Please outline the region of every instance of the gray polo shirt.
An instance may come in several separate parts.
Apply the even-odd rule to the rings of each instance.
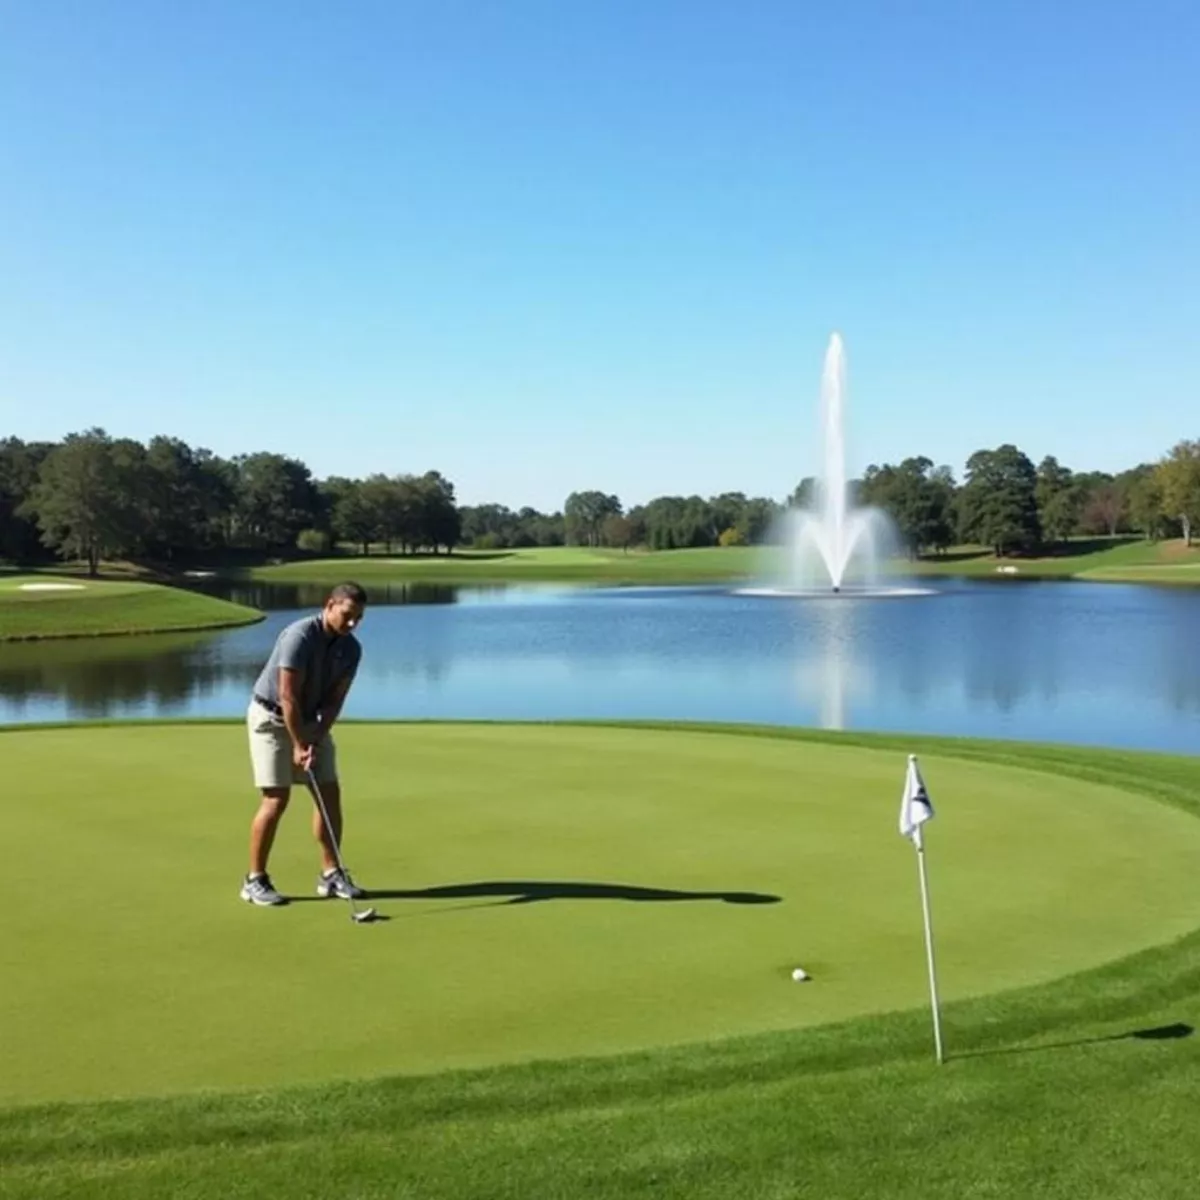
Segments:
[[[273,649],[254,686],[254,695],[274,705],[279,705],[279,669],[296,669],[301,675],[299,694],[302,720],[311,722],[329,698],[335,686],[345,678],[353,681],[361,656],[361,645],[353,635],[330,635],[325,632],[320,613],[291,623],[280,632]]]

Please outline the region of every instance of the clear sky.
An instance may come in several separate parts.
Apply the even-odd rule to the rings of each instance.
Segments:
[[[1195,0],[839,0],[578,0],[278,0],[3,0],[0,4],[0,434],[47,440],[93,425],[142,440],[163,432],[227,455],[264,448],[301,457],[317,475],[443,470],[463,501],[556,508],[575,487],[617,492],[628,505],[661,494],[738,490],[780,498],[817,465],[816,406],[825,341],[839,329],[848,352],[851,470],[921,452],[959,473],[972,450],[1013,440],[1035,460],[1050,452],[1075,469],[1123,469],[1200,433],[1200,4]]]

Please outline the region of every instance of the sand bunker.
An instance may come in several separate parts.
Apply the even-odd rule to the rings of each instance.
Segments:
[[[31,591],[74,590],[83,590],[85,585],[73,583],[25,583],[20,585],[20,590]]]

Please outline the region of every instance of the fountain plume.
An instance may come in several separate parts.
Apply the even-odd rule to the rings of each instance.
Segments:
[[[852,505],[847,474],[845,428],[846,362],[842,337],[835,331],[828,342],[822,375],[820,399],[821,439],[821,472],[817,479],[811,507],[789,509],[783,516],[773,541],[783,546],[783,571],[779,586],[787,590],[804,592],[819,591],[838,593],[849,585],[860,591],[878,588],[880,562],[893,543],[892,524],[882,510]]]

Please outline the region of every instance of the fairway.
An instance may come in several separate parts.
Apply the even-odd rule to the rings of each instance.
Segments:
[[[394,555],[381,552],[365,557],[348,555],[324,559],[306,559],[255,568],[249,574],[262,582],[331,584],[349,576],[365,582],[397,581],[460,583],[555,581],[586,583],[662,585],[771,579],[782,566],[776,544],[646,551],[641,548],[630,551],[576,546],[477,551],[461,547],[451,555]],[[915,561],[905,556],[888,559],[884,571],[900,577],[936,575],[998,579],[1013,575],[1023,578],[1073,578],[1083,580],[1186,584],[1200,583],[1200,551],[1180,541],[1147,542],[1116,537],[1072,539],[1049,554],[998,559],[984,546],[954,546],[944,555],[928,555]]]
[[[125,580],[115,581],[47,573],[25,574],[0,572],[0,642],[205,630],[249,624],[263,619],[259,610],[182,588]]]
[[[261,582],[330,584],[351,577],[368,585],[373,581],[415,581],[469,584],[473,583],[554,581],[588,583],[661,585],[723,581],[756,576],[770,559],[761,546],[707,547],[657,551],[562,546],[485,551],[460,548],[451,555],[394,555],[382,553],[365,557],[352,556],[291,562],[255,568],[250,575]]]
[[[296,794],[271,862],[276,884],[306,901],[278,910],[253,909],[236,899],[252,803],[241,725],[220,723],[4,731],[8,805],[10,903],[0,911],[1,1104],[246,1088],[622,1051],[809,1025],[924,1004],[926,986],[914,852],[895,830],[905,753],[789,736],[618,727],[350,724],[338,729],[349,812],[347,858],[387,922],[355,928],[343,903],[308,901],[315,881],[306,796]],[[929,829],[930,876],[942,987],[946,1001],[1050,979],[1171,939],[1192,929],[1200,824],[1188,813],[1111,786],[955,756],[943,750],[921,758],[939,816]],[[800,963],[815,977],[799,986],[788,975]]]

